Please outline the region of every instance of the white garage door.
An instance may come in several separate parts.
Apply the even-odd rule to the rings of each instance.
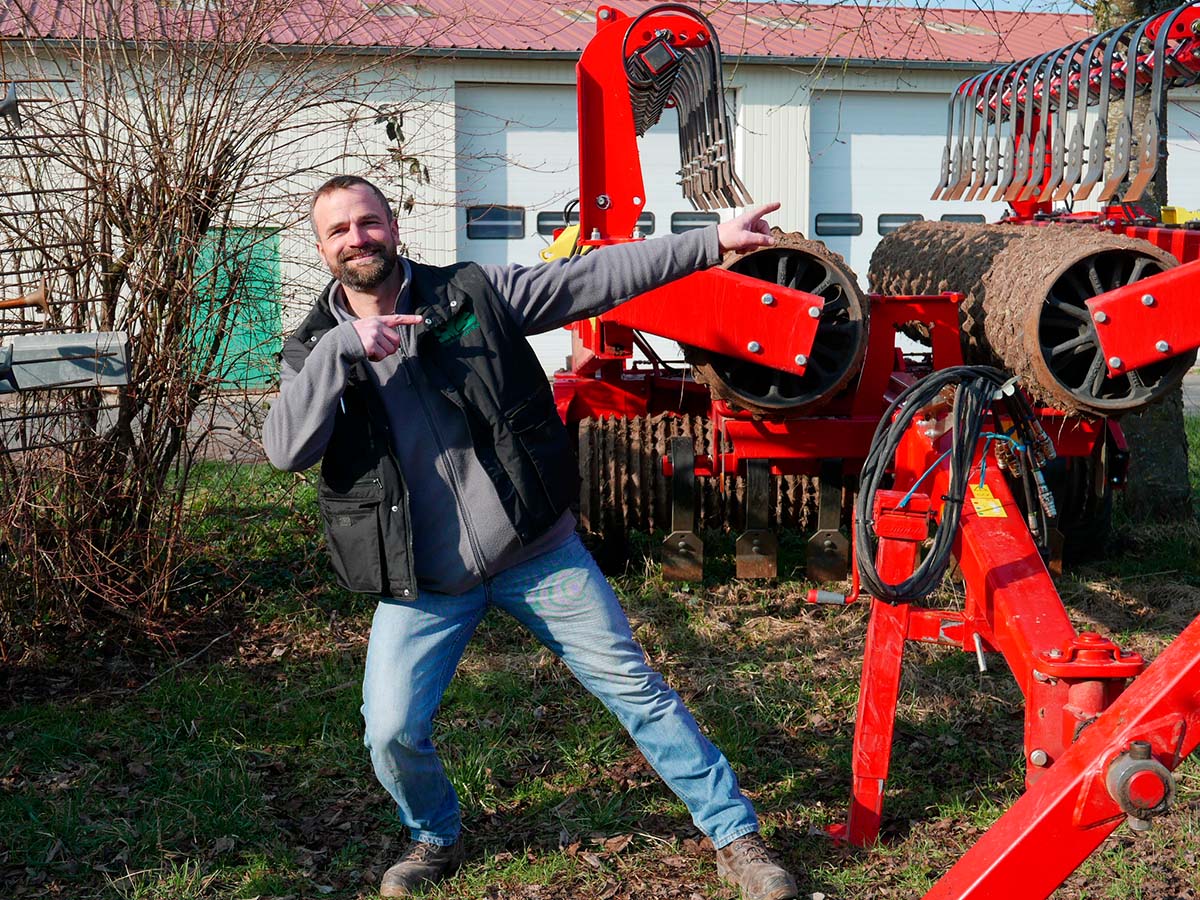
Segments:
[[[538,214],[561,214],[566,203],[578,194],[576,111],[575,87],[559,85],[460,85],[457,90],[458,259],[462,261],[535,264],[552,237],[538,233]],[[654,215],[654,235],[670,234],[672,214],[693,211],[677,185],[679,164],[677,118],[670,109],[639,143],[647,198],[645,211]],[[530,340],[548,373],[562,367],[571,347],[568,331],[558,330]],[[467,235],[467,215],[469,208],[505,206],[508,223],[487,231],[508,236],[473,238]],[[650,342],[665,359],[678,359],[679,353],[675,343],[655,338]]]
[[[983,216],[988,222],[996,221],[1007,207],[1002,203],[929,200],[938,179],[945,137],[947,94],[831,92],[816,93],[813,100],[810,151],[812,188],[808,236],[818,239],[845,257],[865,288],[870,257],[882,234],[915,216],[934,221],[945,216]]]

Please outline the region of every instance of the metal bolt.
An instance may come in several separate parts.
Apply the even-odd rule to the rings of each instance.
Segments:
[[[432,323],[432,319],[430,318],[425,318],[424,320],[424,324],[427,325],[431,325]]]
[[[1146,741],[1134,741],[1130,743],[1129,754],[1130,758],[1137,760],[1147,760],[1151,758],[1152,752],[1152,748],[1150,743]]]
[[[455,300],[451,300],[448,305],[452,308],[456,308],[458,304],[459,301]]]
[[[761,352],[762,348],[760,343],[756,341],[750,341],[747,345],[747,350],[752,353],[756,354]]]
[[[821,309],[815,306],[810,306],[808,309],[808,314],[810,318],[816,319],[820,317],[821,313]]]
[[[1151,294],[1144,294],[1141,298],[1141,302],[1143,306],[1149,307],[1154,306],[1156,302],[1156,298]]]
[[[679,551],[686,553],[688,550],[688,546],[686,540],[680,540],[677,546]]]
[[[1155,347],[1159,352],[1165,354],[1169,352],[1171,348],[1168,342],[1164,340],[1160,340],[1156,342]]]
[[[599,10],[598,17],[602,20],[607,21],[611,16],[611,12],[607,8]]]
[[[597,195],[595,202],[597,207],[602,210],[605,210],[609,208],[611,204],[611,198],[606,194]]]
[[[797,354],[794,358],[795,364],[799,366],[806,366],[808,361],[807,355],[801,354]]]
[[[595,240],[600,240],[601,236],[599,229],[596,227],[594,227],[591,232],[590,239]]]
[[[1126,821],[1130,829],[1135,832],[1148,832],[1152,827],[1152,822],[1147,819],[1143,819],[1133,816],[1128,816]]]
[[[642,205],[643,199],[639,196],[633,196],[632,201],[633,205],[638,206]]]
[[[1046,767],[1049,763],[1049,757],[1045,749],[1037,748],[1030,753],[1029,760],[1031,764],[1037,767]]]
[[[761,298],[762,305],[771,306],[775,304],[775,298],[772,294],[768,293],[764,293]]]
[[[1113,369],[1118,369],[1123,366],[1123,362],[1120,357],[1114,356],[1107,360],[1109,367]]]
[[[402,594],[404,596],[410,596],[411,592],[409,589],[403,589]]]
[[[1055,648],[1048,651],[1046,655],[1050,658],[1055,659],[1061,658],[1063,654],[1060,649]]]
[[[1102,324],[1108,321],[1108,316],[1105,312],[1101,311],[1097,311],[1094,315],[1094,320],[1098,323]]]
[[[394,512],[398,512],[398,507],[397,505],[393,505],[392,507],[391,505],[391,511]]]

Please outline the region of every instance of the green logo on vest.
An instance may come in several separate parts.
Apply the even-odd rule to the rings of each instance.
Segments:
[[[452,319],[435,329],[434,333],[439,343],[446,344],[459,339],[468,334],[479,329],[480,325],[474,313],[469,310],[464,310]]]

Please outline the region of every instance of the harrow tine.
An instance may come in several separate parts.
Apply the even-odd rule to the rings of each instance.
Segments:
[[[1114,148],[1112,168],[1097,199],[1102,202],[1111,199],[1130,172],[1133,123],[1136,102],[1139,49],[1144,39],[1147,28],[1159,15],[1154,15],[1145,18],[1136,23],[1137,27],[1127,49],[1125,64],[1125,93],[1122,117],[1119,124]]]
[[[1061,183],[1052,199],[1056,202],[1064,200],[1077,186],[1083,170],[1083,154],[1087,113],[1092,98],[1091,79],[1092,60],[1104,41],[1106,32],[1093,37],[1081,60],[1076,89],[1077,105],[1077,114],[1075,123],[1072,128],[1068,147],[1066,164]]]
[[[962,81],[952,96],[948,107],[946,144],[943,149],[943,175],[932,199],[944,198],[944,195],[957,181],[961,164],[958,143],[956,139],[955,123],[965,114],[965,92],[968,84],[973,80],[973,76]]]
[[[972,78],[966,92],[966,101],[963,105],[964,120],[961,124],[962,133],[960,159],[961,165],[957,180],[946,195],[946,199],[955,200],[960,199],[972,180],[974,162],[976,157],[975,142],[976,123],[978,118],[973,100],[977,94],[977,90],[988,73],[983,73]],[[967,132],[967,121],[969,117],[969,136]]]
[[[1144,131],[1140,139],[1137,172],[1123,198],[1125,202],[1134,202],[1141,199],[1142,195],[1157,171],[1160,149],[1160,128],[1159,115],[1163,107],[1164,93],[1169,71],[1179,72],[1181,68],[1176,58],[1168,58],[1167,41],[1174,24],[1185,11],[1200,5],[1200,0],[1193,1],[1178,8],[1160,25],[1154,39],[1154,48],[1151,60],[1152,68],[1151,98]],[[1192,84],[1200,79],[1200,73],[1189,71],[1180,81],[1185,84]]]
[[[1003,69],[991,87],[992,95],[990,99],[986,94],[983,102],[989,107],[987,111],[991,118],[993,127],[988,142],[984,177],[976,190],[967,199],[985,199],[987,194],[996,184],[999,177],[1001,157],[1001,146],[1000,142],[1001,130],[1002,100],[1006,84],[1014,75],[1020,63],[1013,63]]]
[[[1036,58],[1029,70],[1029,75],[1025,81],[1024,114],[1020,118],[1021,132],[1017,150],[1013,181],[1005,192],[1004,199],[1010,202],[1018,199],[1026,187],[1034,170],[1033,148],[1034,142],[1033,129],[1037,82],[1043,68],[1056,51],[1049,51]],[[1021,102],[1020,91],[1016,90],[1010,102],[1015,108],[1019,108]],[[1042,160],[1038,160],[1039,168]]]
[[[1066,123],[1071,107],[1071,75],[1077,65],[1077,56],[1087,42],[1086,38],[1066,49],[1058,63],[1058,96],[1052,112],[1043,112],[1043,120],[1047,114],[1053,115],[1050,145],[1050,172],[1038,197],[1038,202],[1044,202],[1050,199],[1063,177],[1065,165]],[[1044,104],[1044,110],[1049,109],[1048,104]],[[1078,94],[1075,100],[1078,106]]]
[[[1107,119],[1112,79],[1114,58],[1118,48],[1131,30],[1137,25],[1135,21],[1120,26],[1108,32],[1109,38],[1105,46],[1104,59],[1099,72],[1100,94],[1097,110],[1097,120],[1093,126],[1088,145],[1088,164],[1086,173],[1077,190],[1076,199],[1081,200],[1087,199],[1095,185],[1100,181],[1104,173],[1105,152],[1107,143]]]
[[[994,194],[991,198],[993,202],[1003,200],[1016,175],[1016,160],[1018,155],[1015,150],[1017,138],[1016,130],[1018,86],[1035,61],[1031,58],[1019,62],[1013,71],[1013,78],[1006,91],[1003,89],[998,100],[1002,107],[1007,106],[1007,139],[1001,131],[1001,145],[1004,149],[1003,161]],[[1009,103],[1003,103],[1006,95]],[[1001,123],[1006,121],[1002,114]]]
[[[947,110],[947,122],[946,141],[943,148],[939,180],[930,200],[939,200],[943,192],[948,189],[951,183],[951,167],[952,147],[954,143],[954,130],[955,112],[962,102],[962,94],[966,86],[972,79],[963,79],[955,90],[951,97]]]
[[[971,87],[977,79],[976,75],[964,81],[952,99],[951,106],[952,131],[948,134],[949,160],[949,176],[940,199],[948,199],[962,177],[963,159],[963,143],[962,136],[965,130],[965,119],[970,108]]]
[[[1034,137],[1027,179],[1018,196],[1018,200],[1026,201],[1041,185],[1045,169],[1046,141],[1046,126],[1050,123],[1052,86],[1056,68],[1061,72],[1058,59],[1066,52],[1060,49],[1051,52],[1042,58],[1046,61],[1040,68],[1041,104],[1036,133]],[[1026,89],[1036,91],[1039,82],[1036,80]],[[1032,102],[1038,103],[1035,95]]]
[[[977,145],[977,154],[975,162],[975,176],[965,195],[965,199],[969,201],[975,199],[985,188],[989,174],[995,171],[995,156],[998,149],[998,142],[992,132],[993,119],[991,99],[997,87],[1002,81],[1007,69],[996,68],[990,71],[984,83],[979,102],[983,123],[980,139]]]

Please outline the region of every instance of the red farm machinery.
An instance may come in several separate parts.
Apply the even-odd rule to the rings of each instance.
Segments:
[[[878,839],[905,645],[918,640],[975,654],[1002,653],[1024,696],[1025,793],[926,896],[930,898],[1046,898],[1122,821],[1139,830],[1172,807],[1175,770],[1200,742],[1200,620],[1195,621],[1151,664],[1096,633],[1075,631],[1050,576],[1067,541],[1090,528],[1113,486],[1124,480],[1128,452],[1116,416],[1143,408],[1178,388],[1200,345],[1200,320],[1186,308],[1200,279],[1200,230],[1162,225],[1135,205],[1154,175],[1165,139],[1165,91],[1200,82],[1199,1],[968,78],[950,98],[946,146],[935,199],[1004,198],[1013,210],[999,225],[916,222],[883,239],[872,260],[868,294],[838,255],[801,235],[777,233],[774,246],[739,255],[572,327],[572,353],[553,385],[561,416],[579,432],[582,524],[602,538],[638,529],[666,531],[662,562],[668,578],[701,578],[704,528],[737,525],[737,576],[770,577],[777,573],[777,527],[800,526],[811,532],[806,565],[815,582],[853,578],[850,594],[813,590],[810,603],[871,603],[857,716],[849,816],[833,836],[863,846]],[[718,40],[706,18],[685,6],[665,4],[631,17],[604,5],[578,67],[580,166],[578,232],[568,229],[547,255],[575,253],[637,238],[645,194],[636,140],[672,105],[679,115],[682,190],[698,209],[729,208],[750,202],[733,164],[733,129],[725,111]],[[953,561],[965,587],[962,608],[942,609],[925,603]],[[665,364],[644,339],[645,332],[679,341],[687,366]],[[1103,208],[1093,213],[1055,213],[1053,203],[1097,190]]]

